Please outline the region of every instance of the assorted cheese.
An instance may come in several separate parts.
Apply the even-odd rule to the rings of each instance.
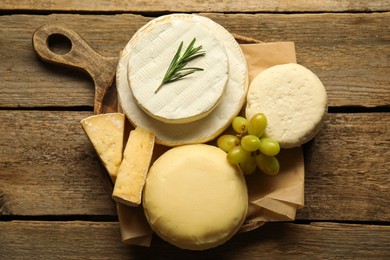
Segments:
[[[85,132],[110,176],[112,181],[115,182],[118,170],[122,160],[123,143],[124,143],[123,139],[125,116],[121,113],[110,113],[106,114],[102,114],[91,116],[82,120],[80,122]]]
[[[150,116],[166,123],[188,123],[199,119],[210,113],[220,102],[228,77],[228,61],[225,47],[205,25],[189,19],[172,19],[170,23],[163,21],[154,23],[141,33],[132,39],[131,47],[128,51],[128,80],[133,95],[139,106]],[[203,69],[171,84],[167,84],[156,91],[161,84],[167,69],[176,53],[181,42],[183,43],[181,55],[195,37],[195,47],[201,46],[206,55],[190,61],[187,67],[195,67]]]
[[[297,147],[309,141],[317,134],[324,119],[327,109],[327,96],[326,91],[322,83],[316,75],[302,65],[290,63],[290,64],[277,65],[265,70],[257,75],[251,83],[247,96],[246,117],[249,118],[260,111],[267,116],[268,122],[265,134],[270,137],[278,141],[282,148],[286,148]]]
[[[117,69],[116,81],[119,101],[124,112],[135,128],[130,134],[122,156],[124,138],[124,115],[119,113],[104,114],[88,117],[80,122],[115,184],[112,197],[116,202],[132,206],[139,206],[142,202],[145,215],[150,226],[161,238],[183,249],[202,250],[223,244],[237,232],[245,220],[248,208],[248,195],[245,180],[239,167],[228,162],[224,151],[214,146],[202,144],[211,140],[221,134],[238,114],[246,101],[245,117],[250,118],[255,114],[261,112],[267,116],[268,122],[265,135],[278,141],[281,147],[286,148],[300,146],[314,137],[318,132],[327,109],[327,96],[324,86],[315,74],[298,64],[277,65],[261,72],[248,87],[248,74],[245,58],[240,47],[231,34],[220,25],[205,17],[191,14],[172,14],[153,19],[137,31],[121,54]],[[201,45],[206,53],[204,57],[191,61],[191,66],[205,69],[173,83],[168,83],[156,92],[179,45],[183,41],[183,50],[195,37],[197,46]],[[172,147],[155,161],[149,170],[155,142]]]
[[[157,159],[150,169],[144,191],[143,204],[146,216],[153,230],[163,239],[181,248],[196,250],[202,250],[217,246],[225,242],[235,234],[241,226],[245,218],[248,205],[248,196],[245,180],[239,166],[230,164],[227,160],[225,152],[214,146],[202,144],[194,144],[172,148]]]
[[[118,94],[118,98],[123,109],[129,120],[135,125],[147,129],[156,134],[156,142],[168,146],[174,146],[195,143],[203,143],[212,140],[220,134],[229,126],[230,122],[240,111],[244,103],[248,85],[248,77],[246,61],[242,51],[239,45],[231,34],[224,28],[210,19],[198,15],[188,14],[174,14],[159,17],[151,21],[142,27],[131,39],[121,54],[117,69],[116,79]],[[135,98],[129,83],[129,59],[134,51],[132,46],[133,42],[137,42],[142,34],[157,27],[165,24],[182,23],[179,21],[184,21],[188,23],[200,24],[212,31],[216,39],[224,45],[228,60],[228,77],[224,91],[218,105],[206,116],[193,122],[182,124],[169,124],[151,116],[141,108]],[[175,84],[163,86],[163,88],[159,91],[168,90]],[[176,34],[176,37],[180,40],[181,34]],[[190,78],[183,79],[181,84],[190,79]],[[161,68],[163,74],[167,68]],[[196,72],[190,76],[202,73]],[[213,73],[211,70],[205,73]],[[177,46],[173,47],[174,51]]]
[[[131,206],[138,206],[141,202],[142,193],[152,156],[153,152],[155,136],[154,134],[144,129],[137,127],[136,129],[131,131],[124,151],[122,163],[119,168],[117,177],[113,191],[112,198],[116,201]]]

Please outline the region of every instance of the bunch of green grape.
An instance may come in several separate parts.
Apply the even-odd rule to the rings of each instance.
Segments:
[[[279,162],[275,156],[279,153],[280,149],[279,143],[276,140],[263,136],[267,125],[267,117],[262,113],[256,113],[249,121],[247,118],[240,116],[235,117],[232,122],[232,126],[237,135],[226,134],[219,137],[217,141],[217,146],[221,149],[227,152],[227,160],[233,164],[238,164],[241,168],[244,174],[248,175],[253,173],[257,167],[266,174],[275,175],[279,172],[280,167]]]

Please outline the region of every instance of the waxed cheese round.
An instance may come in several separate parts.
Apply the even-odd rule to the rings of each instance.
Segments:
[[[320,80],[313,72],[301,65],[293,63],[289,64],[277,65],[267,69],[257,75],[251,83],[247,94],[246,117],[250,118],[255,114],[260,112],[265,114],[269,123],[266,128],[265,135],[278,141],[282,148],[286,148],[297,147],[311,140],[319,131],[326,114],[327,108],[327,94],[325,88]]]
[[[164,21],[154,22],[148,29],[141,32],[133,39],[128,60],[128,79],[130,87],[135,99],[141,108],[150,116],[166,123],[178,124],[192,122],[208,115],[220,102],[228,77],[228,60],[224,44],[216,38],[213,32],[201,23],[187,19],[170,19],[169,23]],[[193,49],[201,47],[200,52],[204,54],[186,62],[182,70],[174,73],[185,74],[192,71],[185,69],[192,68],[200,69],[175,81],[161,84],[174,57],[178,57],[176,67],[182,63],[178,63],[193,40]]]
[[[203,144],[194,144],[172,148],[157,159],[151,167],[147,178],[143,196],[143,205],[146,217],[151,227],[161,238],[174,245],[183,249],[200,250],[211,248],[222,244],[232,237],[240,228],[246,216],[248,201],[247,187],[242,173],[238,166],[228,163],[225,152],[214,146]]]

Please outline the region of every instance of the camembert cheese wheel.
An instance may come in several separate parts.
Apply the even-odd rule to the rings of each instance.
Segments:
[[[151,167],[149,172],[144,190],[143,201],[144,210],[148,221],[152,228],[161,238],[174,245],[181,248],[195,250],[202,250],[217,246],[225,242],[233,236],[241,226],[246,216],[248,201],[247,187],[242,173],[238,166],[230,164],[226,158],[226,153],[214,146],[203,144],[194,144],[172,148],[157,159]]]
[[[154,23],[133,38],[128,59],[128,79],[133,96],[141,108],[150,116],[167,123],[186,123],[200,119],[210,113],[220,102],[228,77],[228,61],[225,47],[206,26],[191,19],[171,19],[169,23],[163,20]],[[166,72],[181,43],[182,43],[181,56],[189,45],[195,39],[194,48],[202,46],[203,55],[188,62],[186,68],[194,67],[204,69],[201,71],[197,71],[177,81],[161,85]]]
[[[156,142],[168,146],[173,146],[196,143],[203,143],[211,140],[219,135],[229,126],[231,121],[240,111],[245,101],[246,94],[248,87],[248,77],[246,61],[243,53],[239,45],[231,34],[224,28],[210,19],[202,16],[190,14],[173,14],[160,17],[152,20],[137,31],[121,53],[117,69],[116,82],[119,100],[124,112],[133,125],[142,127],[156,134]],[[214,108],[210,114],[196,121],[183,124],[167,124],[157,119],[152,117],[139,106],[132,93],[128,80],[128,63],[132,48],[133,41],[137,39],[142,33],[153,27],[155,23],[165,23],[169,24],[173,20],[178,20],[193,21],[203,25],[213,32],[216,38],[224,45],[228,59],[228,78],[225,88],[218,106]],[[167,84],[166,88],[172,87]],[[177,37],[181,37],[178,33]]]
[[[122,161],[123,142],[124,130],[125,115],[121,113],[109,113],[105,114],[94,115],[84,119],[80,122],[89,139],[110,176],[112,181],[115,182],[119,167]]]
[[[317,134],[324,119],[327,109],[327,93],[321,81],[313,72],[301,65],[290,63],[292,64],[277,65],[265,70],[255,77],[250,86],[247,96],[246,117],[250,118],[255,114],[261,112],[267,116],[268,124],[266,130],[265,135],[277,140],[282,148],[298,147],[312,139]]]

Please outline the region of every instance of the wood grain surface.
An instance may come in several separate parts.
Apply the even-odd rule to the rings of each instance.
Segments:
[[[385,259],[390,257],[390,242],[389,238],[390,226],[377,226],[354,224],[325,223],[299,224],[286,223],[276,224],[269,223],[255,231],[239,234],[222,246],[210,250],[197,252],[182,250],[170,245],[155,236],[150,248],[123,245],[120,241],[119,227],[117,222],[105,222],[71,221],[67,222],[47,221],[12,221],[10,222],[0,222],[0,244],[0,257],[5,256],[9,259],[19,259],[23,258],[38,259],[43,257],[51,259],[162,259],[212,259],[308,259]]]
[[[0,111],[2,140],[0,150],[0,186],[1,202],[0,215],[20,215],[24,216],[55,215],[116,215],[115,207],[110,195],[111,191],[105,172],[79,123],[81,119],[88,116],[93,112],[30,111]],[[385,221],[389,218],[390,179],[387,173],[390,168],[390,139],[390,115],[386,113],[362,113],[360,114],[329,114],[322,130],[314,140],[305,146],[305,207],[298,212],[297,219],[310,220]]]
[[[215,259],[390,259],[390,59],[390,1],[336,0],[313,1],[233,0],[211,1],[161,0],[109,1],[105,0],[87,1],[0,0],[0,127],[0,259]],[[63,24],[78,33],[92,48],[105,57],[116,57],[139,27],[157,16],[172,12],[200,13],[218,22],[231,32],[267,42],[295,41],[298,62],[315,72],[325,85],[329,100],[329,111],[324,126],[314,140],[304,145],[305,165],[305,207],[297,212],[296,221],[288,223],[268,223],[256,230],[239,234],[222,246],[202,252],[183,251],[154,236],[151,248],[124,245],[121,240],[115,204],[111,198],[112,185],[102,165],[80,125],[80,120],[93,114],[94,82],[83,72],[46,63],[39,59],[32,47],[32,35],[37,28],[46,24]],[[72,45],[64,37],[49,40],[50,49],[57,53],[67,53]]]
[[[41,215],[116,215],[116,208],[111,199],[110,184],[96,154],[84,133],[79,122],[83,118],[93,114],[90,112],[31,111],[30,111],[0,111],[2,140],[0,146],[0,206],[0,215],[17,215],[28,216]]]
[[[72,11],[95,12],[330,12],[353,11],[353,12],[362,11],[368,12],[373,11],[390,11],[390,1],[376,0],[369,1],[363,0],[342,0],[344,1],[330,0],[317,1],[303,0],[275,1],[273,0],[220,0],[206,1],[196,0],[192,1],[182,0],[151,0],[147,1],[141,0],[106,0],[84,1],[58,0],[19,0],[16,2],[13,0],[0,0],[0,10],[19,11]]]
[[[235,14],[204,14],[226,27],[231,32],[268,42],[279,41],[295,41],[298,62],[315,72],[323,82],[328,92],[329,105],[334,107],[349,106],[362,106],[367,107],[386,106],[390,104],[390,60],[389,56],[390,50],[389,38],[390,32],[390,13],[372,13],[368,14],[257,14],[253,15]],[[56,14],[47,16],[21,15],[0,16],[0,23],[9,25],[0,29],[0,39],[1,43],[0,54],[2,61],[0,65],[1,78],[0,85],[0,107],[15,108],[13,107],[92,106],[94,97],[93,84],[89,78],[82,73],[54,66],[41,62],[34,53],[31,44],[32,33],[40,26],[49,23],[62,23],[79,34],[83,38],[101,55],[111,57],[117,56],[138,28],[152,18],[127,14],[113,16]],[[94,23],[93,27],[86,26]]]

